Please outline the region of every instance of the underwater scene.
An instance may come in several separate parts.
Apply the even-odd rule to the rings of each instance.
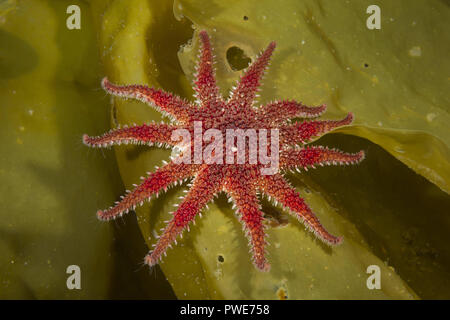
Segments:
[[[0,300],[20,299],[299,300],[385,300],[450,299],[450,1],[444,0],[65,0],[0,0]]]

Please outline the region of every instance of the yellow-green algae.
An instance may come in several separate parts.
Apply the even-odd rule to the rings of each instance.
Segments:
[[[98,206],[113,201],[121,183],[116,177],[110,155],[105,159],[102,155],[86,151],[80,141],[80,136],[83,132],[108,128],[107,118],[102,115],[107,107],[106,101],[102,102],[102,93],[96,90],[99,73],[94,33],[88,19],[83,25],[86,30],[70,35],[65,27],[65,11],[68,1],[18,1],[16,7],[12,1],[9,8],[0,7],[7,11],[0,19],[0,94],[1,100],[0,113],[1,129],[0,188],[0,299],[22,298],[58,299],[69,298],[104,298],[108,292],[113,261],[110,252],[112,237],[112,226],[98,224],[93,214]],[[82,290],[68,290],[66,286],[66,268],[73,264],[80,266],[82,274]],[[83,10],[88,11],[88,6],[82,5]]]
[[[375,31],[371,34],[365,27],[365,3],[340,4],[330,1],[286,1],[283,6],[267,1],[226,2],[212,1],[176,1],[173,5],[178,22],[172,18],[172,2],[133,1],[97,2],[96,10],[104,13],[97,23],[107,75],[117,83],[141,83],[165,88],[188,98],[193,92],[173,57],[175,49],[190,38],[189,25],[191,21],[197,30],[206,28],[211,34],[217,60],[219,84],[224,95],[240,74],[231,69],[226,60],[227,49],[235,45],[252,58],[272,40],[278,41],[278,48],[263,86],[261,102],[277,98],[295,98],[309,104],[328,103],[330,118],[338,118],[348,111],[354,111],[357,119],[356,125],[345,129],[346,133],[363,136],[375,142],[444,190],[448,190],[448,158],[445,103],[445,78],[433,64],[433,54],[444,55],[445,49],[438,47],[433,37],[441,37],[444,26],[437,23],[436,15],[448,12],[446,8],[437,11],[431,6],[424,18],[411,26],[416,28],[415,34],[432,33],[431,40],[424,36],[421,45],[434,53],[424,54],[419,63],[408,56],[408,43],[403,36],[407,29],[404,24],[422,9],[413,3],[405,11],[383,2],[383,32]],[[246,240],[230,207],[220,198],[174,249],[170,250],[161,265],[178,298],[280,298],[280,292],[289,299],[332,298],[405,299],[418,297],[399,276],[399,271],[427,297],[449,295],[447,287],[438,284],[448,275],[448,253],[444,251],[436,263],[445,269],[437,276],[431,276],[432,272],[414,275],[414,268],[401,258],[401,249],[409,249],[402,240],[383,237],[382,220],[373,231],[360,221],[371,215],[384,217],[388,222],[392,213],[388,203],[383,203],[374,210],[366,206],[375,202],[374,190],[361,189],[358,203],[367,198],[364,214],[358,219],[359,207],[350,204],[355,191],[347,187],[359,188],[351,180],[360,175],[376,179],[371,188],[383,187],[383,175],[370,175],[370,164],[353,168],[332,168],[316,175],[294,176],[290,178],[330,231],[345,236],[344,245],[334,249],[327,248],[316,241],[294,221],[269,230],[271,269],[269,273],[258,272],[251,264]],[[115,149],[122,176],[127,186],[138,181],[143,172],[150,171],[168,157],[168,151],[129,146]],[[183,188],[175,189],[137,210],[138,220],[149,247],[155,240],[155,236],[164,225]],[[138,123],[161,118],[156,112],[137,102],[114,99],[112,118],[113,124]],[[194,42],[178,51],[181,65],[187,77],[191,80],[197,51],[197,40],[194,32]],[[373,263],[382,268],[382,290],[368,290],[366,286],[366,268]],[[325,183],[331,169],[340,172],[339,179],[331,182],[333,193],[328,195],[315,180]],[[418,183],[416,194],[428,188],[430,184],[405,167],[410,180]],[[423,209],[434,208],[441,223],[440,231],[449,227],[442,209],[433,207],[431,201],[423,204]],[[371,161],[396,164],[391,156],[380,151],[381,155]],[[423,288],[428,275],[439,289],[428,290]],[[434,190],[440,200],[448,208],[447,194]],[[419,242],[427,241],[433,231],[427,228]],[[350,136],[345,150],[357,151]],[[335,192],[342,192],[346,201],[337,201]],[[365,140],[363,148],[379,148]],[[405,218],[397,223],[406,229],[408,222]],[[393,260],[401,267],[400,271],[389,265]],[[408,197],[406,189],[398,193],[399,197]],[[395,171],[385,173],[396,178]],[[422,77],[412,77],[418,71]],[[443,6],[436,1],[433,6]]]
[[[281,98],[294,98],[309,104],[328,103],[327,117],[338,118],[350,110],[356,114],[356,124],[341,131],[366,138],[381,146],[349,135],[331,134],[316,142],[352,152],[364,149],[369,156],[360,166],[323,168],[305,174],[288,176],[330,231],[346,238],[342,246],[330,249],[315,240],[303,227],[280,210],[264,202],[264,210],[271,215],[272,227],[269,231],[271,272],[261,274],[251,264],[246,240],[231,209],[221,197],[175,248],[169,251],[161,266],[178,298],[255,298],[286,299],[337,298],[397,299],[450,297],[449,284],[450,256],[448,251],[449,207],[448,188],[448,120],[447,69],[449,8],[442,1],[398,2],[381,1],[382,30],[369,31],[365,27],[367,2],[305,1],[285,1],[282,6],[272,1],[188,1],[97,0],[82,3],[82,31],[68,32],[65,28],[65,8],[76,1],[8,1],[0,15],[1,44],[16,51],[1,50],[2,154],[2,198],[1,244],[3,253],[0,265],[2,297],[105,297],[108,287],[126,292],[119,282],[126,278],[117,269],[118,261],[111,258],[111,226],[95,221],[95,209],[110,206],[120,186],[113,173],[114,167],[110,151],[87,150],[80,143],[81,133],[100,134],[108,128],[105,119],[108,101],[99,89],[99,79],[102,74],[119,83],[142,83],[172,91],[189,98],[193,95],[190,87],[197,48],[195,29],[205,28],[210,32],[216,53],[219,83],[225,96],[240,73],[231,69],[227,59],[227,50],[234,46],[243,50],[243,56],[228,56],[230,64],[244,65],[272,40],[277,40],[278,47],[265,80],[260,102]],[[121,175],[127,188],[169,155],[168,151],[129,146],[115,149]],[[148,246],[152,244],[183,188],[176,188],[137,211],[138,222]],[[112,125],[139,123],[161,118],[159,114],[139,102],[114,99],[111,117]],[[88,268],[85,290],[75,293],[65,289],[65,266],[70,257]],[[372,264],[380,265],[382,272],[382,290],[368,290],[366,268]],[[129,245],[135,260],[139,254],[136,244],[141,239],[121,234],[121,246]],[[95,45],[99,48],[104,71],[97,65]],[[431,181],[435,186],[409,169],[404,164]],[[146,281],[153,290],[153,282],[149,276]],[[149,296],[149,290],[142,290],[142,296]],[[125,228],[132,228],[130,217]],[[180,50],[193,37],[193,42]]]
[[[271,62],[271,69],[263,89],[261,101],[278,98],[292,98],[311,104],[328,103],[328,116],[343,117],[349,110],[356,114],[355,125],[340,131],[366,138],[381,146],[401,161],[448,193],[450,189],[450,142],[449,111],[450,99],[448,94],[450,61],[444,58],[450,50],[449,20],[450,10],[445,1],[380,1],[381,13],[381,30],[367,30],[366,25],[366,8],[373,3],[369,0],[359,1],[283,1],[282,5],[275,1],[209,1],[207,5],[202,0],[175,0],[174,10],[177,17],[187,17],[199,28],[209,30],[214,40],[215,52],[218,60],[219,84],[227,91],[237,77],[225,60],[227,49],[235,45],[243,50],[252,58],[272,40],[277,40],[277,52]],[[196,55],[189,48],[179,56],[187,75],[192,75]]]
[[[103,132],[109,128],[109,102],[99,85],[103,73],[98,57],[98,50],[89,7],[86,3],[78,1],[1,1],[0,6],[0,144],[0,299],[77,299],[171,297],[168,286],[154,280],[143,267],[138,273],[137,261],[147,252],[133,215],[125,220],[128,229],[119,230],[96,220],[95,211],[114,202],[123,190],[113,153],[107,152],[95,152],[81,144],[82,133]],[[72,4],[80,5],[82,14],[82,30],[69,31],[66,27],[66,7]],[[81,268],[81,290],[68,290],[66,268],[74,264]],[[147,283],[143,285],[142,275]]]

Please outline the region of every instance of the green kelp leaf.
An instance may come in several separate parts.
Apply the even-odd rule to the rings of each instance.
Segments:
[[[360,233],[350,221],[337,213],[338,208],[331,205],[318,190],[297,181],[298,190],[305,194],[305,198],[331,232],[345,236],[345,244],[333,250],[317,242],[299,223],[265,203],[265,212],[274,216],[269,229],[271,272],[261,274],[251,263],[247,241],[232,210],[223,197],[219,198],[174,248],[169,251],[160,266],[171,284],[178,298],[201,299],[209,298],[283,299],[342,298],[381,299],[386,298],[404,299],[415,298],[415,294],[399,277],[394,270],[374,255]],[[177,23],[172,16],[171,2],[134,1],[111,1],[106,5],[99,1],[94,10],[100,35],[101,48],[107,75],[112,81],[125,84],[138,83],[164,88],[186,97],[191,97],[191,91],[176,59],[177,48],[193,36],[187,19]],[[130,189],[146,171],[154,171],[153,167],[169,157],[169,152],[155,148],[125,146],[115,148],[120,170],[126,186]],[[171,189],[137,210],[137,218],[147,244],[151,247],[173,208],[182,192],[183,187]],[[161,119],[160,115],[142,103],[115,98],[113,102],[112,117],[113,125],[140,123]],[[369,290],[366,285],[367,277],[366,270],[369,265],[377,265],[381,268],[382,290]],[[231,41],[228,37],[219,37],[214,33],[214,43]],[[224,84],[228,79],[219,71],[220,83]],[[193,48],[185,47],[185,53]]]
[[[380,147],[361,138],[342,134],[330,134],[317,141],[317,144],[340,147],[345,150],[365,150],[368,156],[358,167],[341,168],[325,167],[318,170],[311,170],[299,177],[307,184],[315,186],[330,202],[346,209],[342,214],[356,225],[375,254],[395,268],[396,272],[408,283],[422,299],[448,299],[450,295],[450,238],[449,232],[450,226],[450,196],[421,176],[416,174]]]
[[[65,24],[67,5],[77,3],[84,14],[90,12],[86,5],[77,1],[30,1],[24,1],[4,15],[0,15],[0,132],[0,181],[0,299],[30,298],[53,299],[107,298],[109,289],[113,260],[111,254],[112,226],[99,223],[95,216],[96,210],[114,201],[121,184],[120,179],[115,172],[114,158],[91,150],[82,145],[81,138],[83,133],[107,130],[108,120],[103,111],[107,103],[102,92],[97,90],[100,76],[95,37],[87,15],[83,17],[82,30],[69,31]],[[66,267],[77,264],[81,269],[81,290],[69,290],[66,285],[67,278]]]
[[[173,18],[172,3],[168,1],[155,3],[135,0],[133,1],[112,1],[108,3],[99,1],[93,3],[93,15],[100,31],[99,35],[100,45],[107,76],[113,81],[119,83],[137,83],[164,88],[182,95],[184,87],[189,87],[189,83],[178,65],[177,52],[181,44],[185,44],[192,35],[192,29],[187,25],[181,25]],[[188,238],[184,238],[173,250],[162,265],[165,274],[179,298],[201,299],[210,297],[201,266]],[[170,154],[167,150],[143,147],[124,146],[115,149],[118,165],[126,187],[130,189],[146,171],[153,171],[155,165],[161,165],[161,161],[167,159]],[[156,231],[163,227],[163,221],[169,219],[169,209],[176,201],[178,189],[174,189],[136,210],[138,222],[149,248],[154,243]],[[119,124],[138,124],[161,119],[161,115],[140,102],[114,99],[112,114],[113,127]]]
[[[351,111],[356,115],[355,125],[341,131],[366,138],[381,146],[401,161],[448,193],[450,189],[450,116],[449,112],[450,100],[448,93],[450,62],[447,58],[450,47],[450,7],[443,1],[378,1],[377,5],[381,8],[381,30],[369,30],[366,26],[366,8],[374,3],[370,0],[341,2],[332,0],[321,1],[307,0],[303,1],[291,0],[280,2],[267,0],[227,1],[177,0],[174,5],[175,14],[179,17],[186,17],[200,28],[209,30],[213,38],[221,87],[225,95],[237,76],[227,61],[227,53],[230,48],[236,47],[242,49],[247,56],[252,58],[272,41],[277,41],[277,48],[261,94],[261,102],[282,98],[296,99],[311,105],[326,103],[328,107],[327,117],[338,118]],[[188,47],[179,57],[187,75],[192,75],[195,56]]]

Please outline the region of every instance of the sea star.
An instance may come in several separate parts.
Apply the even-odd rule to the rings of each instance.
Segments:
[[[255,165],[246,156],[244,164],[228,163],[206,163],[206,159],[199,163],[180,163],[180,157],[193,150],[194,138],[190,149],[185,147],[178,155],[171,157],[171,161],[149,174],[132,192],[128,191],[115,206],[97,212],[98,219],[109,220],[121,216],[167,188],[192,177],[192,184],[157,242],[144,260],[150,266],[157,264],[161,257],[176,240],[206,205],[220,192],[224,191],[237,208],[236,212],[243,224],[252,252],[254,265],[260,270],[268,271],[270,266],[266,259],[265,222],[258,195],[262,193],[281,205],[302,222],[321,240],[330,245],[340,244],[343,238],[331,235],[323,226],[295,189],[286,180],[280,172],[304,169],[317,165],[356,164],[364,159],[364,151],[352,154],[319,146],[299,147],[333,129],[353,122],[353,116],[350,112],[343,120],[290,122],[291,118],[314,118],[323,114],[327,106],[309,107],[295,101],[287,100],[271,102],[259,107],[253,105],[263,75],[276,45],[273,41],[245,71],[227,100],[222,97],[216,84],[212,48],[206,31],[200,31],[199,36],[201,45],[194,87],[197,103],[192,103],[170,93],[140,85],[115,85],[104,78],[101,86],[109,93],[116,96],[141,100],[173,119],[172,124],[154,123],[118,128],[98,137],[83,136],[83,142],[90,147],[106,147],[123,143],[142,144],[175,147],[179,141],[174,141],[171,135],[179,129],[185,129],[193,136],[195,123],[201,123],[204,130],[216,128],[225,136],[226,129],[275,129],[279,134],[279,166],[274,174],[263,174],[259,171],[265,166],[259,159]],[[245,146],[249,150],[249,143],[246,139]]]

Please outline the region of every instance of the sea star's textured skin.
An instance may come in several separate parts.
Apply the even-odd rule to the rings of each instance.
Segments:
[[[206,31],[199,32],[201,47],[195,85],[197,103],[194,104],[164,91],[139,85],[120,86],[111,83],[105,78],[102,82],[103,88],[110,94],[121,97],[138,99],[154,107],[172,118],[173,124],[154,123],[116,129],[98,137],[83,136],[83,142],[90,147],[105,147],[125,143],[159,145],[174,147],[177,141],[171,141],[172,132],[179,128],[185,128],[193,135],[194,121],[202,121],[204,131],[210,128],[219,129],[225,136],[225,130],[232,128],[279,129],[279,169],[274,175],[261,175],[262,163],[250,164],[247,158],[245,164],[178,164],[173,160],[143,178],[143,182],[130,191],[113,207],[96,212],[100,220],[115,219],[171,186],[192,177],[192,185],[176,210],[152,251],[145,258],[145,262],[151,266],[157,264],[161,257],[194,218],[218,193],[224,191],[235,205],[237,214],[242,222],[252,250],[254,264],[259,270],[268,271],[270,266],[265,257],[266,244],[263,217],[258,194],[263,194],[279,203],[303,223],[321,240],[330,245],[340,244],[342,238],[331,235],[322,225],[294,188],[286,181],[281,172],[302,168],[306,169],[318,165],[356,164],[365,158],[363,152],[351,154],[316,146],[301,147],[314,137],[318,137],[337,127],[350,124],[353,118],[351,112],[344,120],[332,121],[324,121],[314,120],[290,123],[290,118],[312,118],[320,116],[326,109],[325,105],[318,107],[308,107],[294,101],[276,101],[257,108],[253,104],[263,74],[269,63],[270,57],[275,48],[275,42],[270,43],[267,48],[245,72],[227,100],[220,95],[215,78],[212,49]]]

